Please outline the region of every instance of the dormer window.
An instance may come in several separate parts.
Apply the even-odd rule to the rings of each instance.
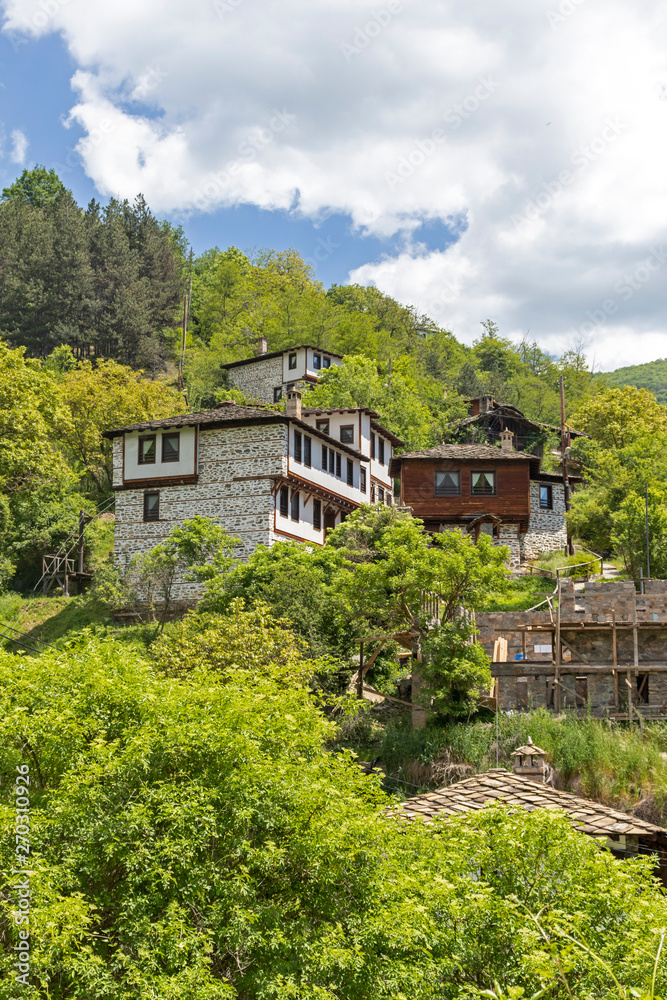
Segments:
[[[162,463],[178,462],[180,451],[180,432],[162,434]]]
[[[298,354],[294,353],[289,354],[288,365],[290,370],[295,370],[297,367],[297,355]]]
[[[155,464],[156,460],[156,434],[140,436],[138,444],[138,465]]]

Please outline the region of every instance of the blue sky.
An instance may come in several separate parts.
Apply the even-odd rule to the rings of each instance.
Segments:
[[[69,112],[75,100],[70,81],[77,68],[61,36],[52,33],[36,40],[18,32],[6,32],[0,36],[0,116],[9,148],[12,132],[19,129],[29,142],[25,158],[21,164],[12,162],[9,153],[0,161],[0,182],[5,187],[26,167],[42,164],[55,170],[80,204],[85,205],[93,198],[106,201],[85,171],[82,158],[75,148],[86,132],[78,123],[69,121]],[[327,286],[346,283],[353,269],[399,251],[404,244],[401,238],[381,238],[356,232],[349,216],[341,213],[326,214],[321,220],[314,220],[294,212],[263,210],[249,203],[205,212],[160,212],[160,216],[182,225],[196,254],[216,245],[222,248],[232,245],[244,250],[296,248],[313,266],[319,279]],[[426,251],[442,249],[455,238],[449,228],[437,219],[423,224],[414,234]]]
[[[663,169],[667,127],[667,24],[654,0],[533,0],[478,0],[373,0],[130,0],[0,0],[4,18],[0,41],[0,175],[3,185],[37,162],[56,169],[80,203],[143,193],[156,215],[182,223],[196,253],[210,247],[298,249],[324,283],[366,282],[429,315],[468,344],[479,334],[481,321],[489,317],[514,341],[527,337],[554,354],[580,346],[601,370],[667,356],[667,317],[663,293],[667,246],[667,188]]]

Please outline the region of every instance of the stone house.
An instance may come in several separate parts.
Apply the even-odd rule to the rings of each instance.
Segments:
[[[432,532],[459,530],[469,533],[477,540],[480,534],[487,534],[498,544],[510,548],[510,564],[513,569],[542,552],[561,550],[566,546],[565,501],[563,481],[560,476],[542,471],[540,457],[513,449],[512,432],[503,431],[501,448],[488,444],[443,444],[426,450],[397,455],[390,465],[390,474],[400,478],[400,503],[410,508],[415,516],[423,520],[427,529]]]
[[[116,492],[115,559],[147,551],[166,538],[174,527],[197,515],[212,518],[239,539],[238,556],[247,557],[261,544],[269,546],[279,539],[293,539],[310,544],[323,544],[327,532],[342,522],[349,512],[370,501],[391,504],[393,489],[388,467],[399,440],[377,422],[378,414],[368,409],[311,410],[303,408],[299,391],[288,392],[286,411],[225,402],[210,410],[124,426],[105,432],[113,442],[114,488]],[[197,585],[181,581],[174,592],[178,601],[196,597]]]
[[[575,592],[572,580],[566,578],[559,583],[560,599],[555,608],[547,602],[532,611],[476,613],[480,643],[492,658],[499,652],[498,638],[505,639],[503,659],[494,659],[491,665],[497,709],[504,711],[519,711],[539,708],[633,721],[667,717],[667,660],[665,656],[667,633],[667,581],[649,580],[644,582],[645,593],[638,593],[632,581],[590,581],[585,584],[585,593]]]
[[[341,363],[343,357],[330,351],[308,345],[299,346],[280,351],[267,353],[266,339],[262,338],[258,354],[254,357],[221,365],[228,373],[230,384],[242,391],[251,399],[261,403],[271,404],[281,401],[291,389],[305,390],[309,388],[313,388],[322,372],[330,367]]]

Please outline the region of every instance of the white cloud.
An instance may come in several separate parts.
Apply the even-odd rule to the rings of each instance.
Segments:
[[[18,165],[22,165],[25,163],[28,146],[28,140],[24,133],[18,129],[11,131],[11,139],[12,145],[10,153],[10,158],[12,162]]]
[[[194,211],[244,203],[291,210],[319,219],[331,211],[347,213],[361,233],[404,236],[404,251],[355,270],[353,280],[376,282],[382,289],[425,310],[469,342],[479,332],[479,320],[491,315],[510,336],[528,334],[556,352],[583,336],[603,368],[667,355],[667,326],[661,294],[664,264],[643,271],[644,261],[658,262],[667,246],[667,201],[663,150],[667,116],[667,26],[654,2],[571,0],[509,0],[472,5],[466,0],[310,0],[189,0],[116,0],[4,0],[7,31],[32,35],[61,31],[79,68],[72,82],[79,97],[70,115],[89,135],[80,148],[85,166],[101,193],[132,197],[141,189],[156,212]],[[420,245],[418,227],[423,220],[466,221],[460,239],[430,253]]]

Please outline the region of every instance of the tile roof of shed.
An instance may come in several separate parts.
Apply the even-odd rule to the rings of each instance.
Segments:
[[[405,800],[394,813],[398,815],[402,811],[412,818],[420,816],[428,820],[437,815],[456,815],[480,809],[493,802],[499,801],[532,811],[539,808],[564,810],[573,824],[587,834],[595,836],[612,835],[630,835],[652,840],[667,836],[667,829],[660,827],[596,802],[550,787],[500,768],[496,768],[445,787]]]

